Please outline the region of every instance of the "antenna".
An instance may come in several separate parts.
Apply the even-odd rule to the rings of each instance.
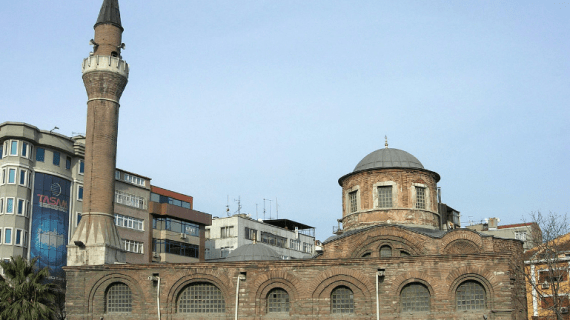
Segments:
[[[256,220],[258,220],[258,205],[256,202]]]
[[[264,203],[263,212],[263,220],[265,220],[265,212],[266,214],[265,203],[266,199],[263,199]]]
[[[56,126],[54,128],[50,130],[50,134],[51,133],[55,130],[58,130],[60,128]]]
[[[239,195],[237,201],[235,198],[234,201],[238,203],[238,209],[236,210],[237,214],[241,214],[241,207],[242,209],[240,197]]]
[[[227,202],[226,209],[226,213],[228,217],[230,216],[229,201],[229,195],[227,195]]]
[[[80,135],[84,136],[86,134],[82,132],[72,132],[72,135]]]
[[[264,199],[264,201],[269,201],[270,203],[270,221],[272,219],[271,214],[271,204],[272,200],[268,199]]]

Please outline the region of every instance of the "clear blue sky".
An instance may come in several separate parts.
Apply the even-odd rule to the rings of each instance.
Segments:
[[[341,190],[336,180],[353,169],[363,156],[383,146],[387,134],[390,146],[405,150],[416,156],[427,169],[440,173],[443,201],[462,212],[462,221],[499,217],[502,224],[520,222],[522,217],[535,210],[568,213],[570,197],[570,129],[570,3],[549,1],[247,1],[146,1],[120,0],[125,46],[123,57],[131,66],[130,80],[121,100],[118,167],[150,177],[155,185],[194,196],[195,209],[223,217],[228,194],[232,213],[238,208],[233,200],[241,196],[243,212],[262,215],[263,199],[279,199],[279,217],[296,220],[317,227],[317,239],[326,240],[341,214]],[[0,121],[21,121],[48,130],[58,125],[62,134],[85,131],[86,95],[81,78],[81,63],[91,50],[89,43],[102,0],[75,1],[4,1],[0,15],[2,47],[0,51]]]

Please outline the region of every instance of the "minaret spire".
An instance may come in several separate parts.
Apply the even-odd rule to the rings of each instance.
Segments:
[[[71,266],[125,263],[125,253],[122,249],[121,242],[114,220],[115,177],[118,129],[119,101],[128,80],[129,66],[121,57],[120,50],[124,48],[119,9],[117,0],[104,0],[95,27],[95,36],[90,42],[95,48],[88,58],[84,59],[82,67],[83,81],[88,95],[85,152],[84,194],[82,210],[82,218],[68,246],[68,257],[67,264]]]
[[[118,0],[104,0],[97,20],[94,28],[101,24],[111,24],[123,30],[121,23],[120,12],[119,7]]]

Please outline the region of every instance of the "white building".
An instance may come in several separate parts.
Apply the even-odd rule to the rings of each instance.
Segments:
[[[266,220],[257,220],[250,218],[246,213],[224,218],[212,218],[212,225],[206,227],[206,242],[205,246],[206,250],[205,256],[206,260],[212,260],[221,259],[227,257],[230,252],[241,246],[252,243],[255,241],[264,243],[270,246],[281,255],[282,259],[300,259],[312,257],[315,253],[315,245],[314,228],[297,222],[286,219]]]

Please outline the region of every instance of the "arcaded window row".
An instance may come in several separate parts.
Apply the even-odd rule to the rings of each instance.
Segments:
[[[212,283],[204,282],[198,282],[187,285],[178,296],[176,303],[176,312],[181,313],[226,313],[225,299],[221,290]],[[432,297],[430,291],[423,283],[414,282],[404,285],[400,293],[400,312],[430,312]],[[477,280],[466,280],[458,286],[455,293],[456,310],[475,310],[487,308],[487,294],[483,286]],[[105,313],[130,313],[132,309],[132,294],[130,288],[125,283],[115,282],[108,287],[105,294]],[[348,314],[355,313],[357,309],[353,292],[349,287],[342,285],[332,289],[330,296],[330,313],[335,314]],[[290,313],[290,294],[283,288],[274,288],[266,295],[265,308],[266,313]]]

